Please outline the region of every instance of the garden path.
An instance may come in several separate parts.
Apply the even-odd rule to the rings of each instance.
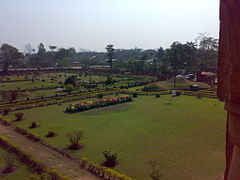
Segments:
[[[63,174],[76,180],[99,180],[101,179],[97,177],[87,171],[80,168],[77,162],[75,162],[45,146],[37,142],[34,142],[30,140],[26,137],[14,131],[14,129],[9,126],[5,126],[1,124],[0,125],[0,135],[3,135],[7,137],[35,159],[42,164],[48,169],[55,169],[62,173]]]

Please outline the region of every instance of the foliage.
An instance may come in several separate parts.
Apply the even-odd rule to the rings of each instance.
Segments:
[[[157,162],[155,161],[151,161],[148,163],[151,169],[151,173],[150,176],[152,180],[160,180],[162,176],[156,168],[157,164]]]
[[[9,109],[4,109],[3,112],[4,117],[6,115],[8,115],[9,111]]]
[[[105,82],[106,85],[113,84],[113,76],[110,74],[109,74],[106,76],[107,80]]]
[[[112,47],[115,45],[109,44],[111,45],[107,45],[106,50],[107,50],[108,62],[110,66],[110,70],[114,69],[113,68],[112,66],[114,51],[116,50]]]
[[[66,109],[65,112],[68,113],[72,113],[84,111],[96,108],[104,107],[114,105],[128,102],[132,101],[132,97],[130,96],[118,96],[120,97],[106,98],[100,100],[94,101],[88,101],[74,104],[70,104]]]
[[[114,151],[108,149],[103,151],[103,155],[107,162],[107,163],[112,164],[116,163],[117,157],[117,153]]]
[[[22,112],[18,112],[16,113],[15,114],[16,120],[18,121],[22,120],[24,113]]]
[[[74,86],[71,84],[66,84],[65,87],[66,91],[70,93],[71,92],[74,90]]]
[[[69,149],[71,149],[76,150],[80,148],[80,141],[83,135],[82,131],[74,131],[74,132],[67,135],[68,138],[71,144],[70,143]]]
[[[103,94],[98,94],[98,98],[103,98]]]
[[[160,94],[156,94],[156,98],[160,98]]]
[[[52,131],[49,131],[47,135],[45,136],[48,137],[52,137],[56,136],[56,133]]]
[[[14,165],[15,158],[13,154],[7,152],[7,153],[2,156],[2,158],[1,158],[4,163],[4,169],[2,170],[4,174],[5,173],[9,173],[11,172]]]
[[[31,126],[28,128],[36,128],[37,126],[37,124],[34,120],[32,123],[31,121]]]
[[[64,85],[71,84],[72,84],[75,88],[76,84],[75,76],[70,76],[67,78],[66,79],[64,83]]]
[[[137,98],[138,97],[138,93],[134,93],[132,94],[134,98]]]
[[[20,62],[19,61],[19,60],[24,58],[23,54],[19,52],[16,48],[8,44],[2,44],[1,48],[0,49],[0,61],[3,65],[3,71],[8,71],[9,66],[11,65],[15,65]]]

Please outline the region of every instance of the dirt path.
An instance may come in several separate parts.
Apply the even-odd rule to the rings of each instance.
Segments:
[[[15,143],[24,150],[35,159],[49,169],[55,169],[62,173],[63,174],[77,180],[99,180],[101,179],[84,170],[79,167],[77,163],[54,151],[48,148],[37,142],[34,142],[28,139],[24,136],[14,131],[11,127],[0,124],[0,134],[5,136],[9,138],[11,141]]]

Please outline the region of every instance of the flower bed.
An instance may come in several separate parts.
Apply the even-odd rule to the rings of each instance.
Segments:
[[[130,96],[118,96],[120,97],[105,98],[100,100],[94,101],[86,101],[81,103],[73,104],[69,105],[66,109],[65,112],[68,113],[72,113],[84,111],[96,108],[109,106],[119,104],[128,102],[132,101],[132,97]]]

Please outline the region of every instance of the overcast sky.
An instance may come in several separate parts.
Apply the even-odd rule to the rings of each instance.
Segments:
[[[167,48],[175,41],[185,42],[194,40],[200,32],[207,32],[218,39],[219,23],[219,0],[0,0],[0,44],[4,43],[8,43],[22,50],[25,44],[29,43],[35,47],[41,42],[47,47],[54,44],[58,47],[73,47],[77,49],[82,48],[99,51],[103,51],[107,44],[114,44],[116,48],[132,48],[136,46],[143,49],[163,47]]]

